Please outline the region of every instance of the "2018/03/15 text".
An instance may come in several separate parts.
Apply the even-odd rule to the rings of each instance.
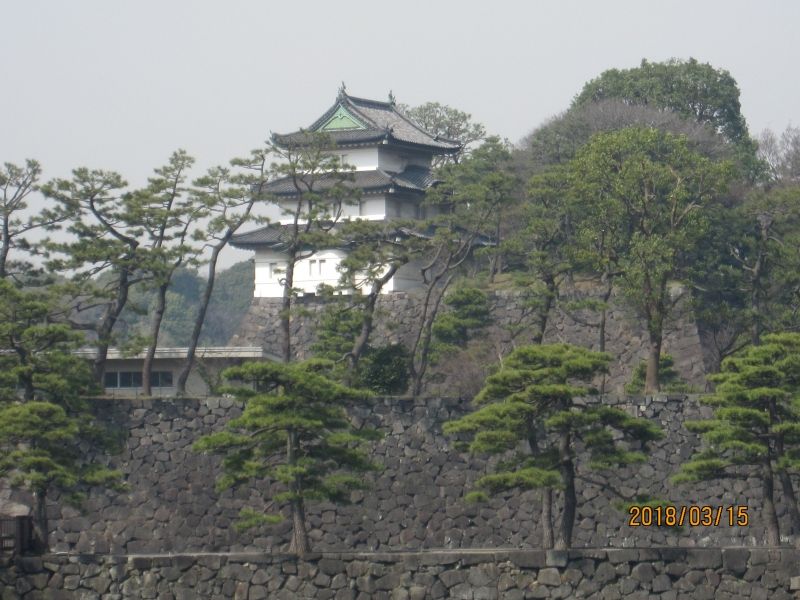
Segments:
[[[632,527],[669,526],[679,526],[688,525],[692,527],[707,527],[724,525],[745,527],[749,525],[748,506],[722,506],[702,505],[680,506],[661,506],[633,505],[628,510],[629,516],[628,525]]]

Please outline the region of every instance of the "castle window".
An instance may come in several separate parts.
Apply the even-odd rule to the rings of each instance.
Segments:
[[[106,372],[104,378],[104,387],[108,389],[121,388],[142,388],[142,371],[123,371],[121,372]],[[169,371],[152,371],[150,380],[151,382],[151,387],[157,387],[164,388],[173,386],[173,374]]]
[[[277,263],[275,262],[270,262],[268,266],[269,266],[269,277],[270,279],[274,279],[276,277],[277,273]]]

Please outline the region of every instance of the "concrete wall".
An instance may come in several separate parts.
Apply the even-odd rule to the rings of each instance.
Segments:
[[[24,558],[0,571],[0,586],[3,600],[64,599],[141,599],[158,598],[163,600],[228,599],[243,600],[312,598],[342,600],[417,600],[447,598],[498,600],[577,598],[604,600],[623,598],[634,600],[705,600],[720,599],[787,600],[800,597],[800,551],[789,549],[693,549],[661,548],[636,550],[510,551],[403,553],[328,553],[309,556],[303,561],[284,556],[252,555],[100,556],[47,556],[43,558]]]

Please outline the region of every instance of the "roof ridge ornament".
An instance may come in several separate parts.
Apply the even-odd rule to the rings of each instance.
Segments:
[[[389,90],[388,97],[389,104],[394,107],[396,104],[396,100],[392,90]]]
[[[346,85],[344,81],[342,81],[340,87],[338,91],[337,98],[338,100],[344,99],[347,95],[346,89]]]

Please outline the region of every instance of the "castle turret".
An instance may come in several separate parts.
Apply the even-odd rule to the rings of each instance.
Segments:
[[[351,185],[360,191],[359,203],[342,206],[341,219],[366,219],[370,220],[415,219],[424,217],[424,210],[421,206],[425,191],[436,182],[430,171],[433,156],[454,154],[462,149],[459,142],[432,135],[398,111],[392,97],[388,103],[349,96],[342,87],[335,103],[307,129],[287,134],[274,134],[273,141],[279,147],[300,147],[316,133],[323,132],[336,144],[332,152],[354,169]],[[256,230],[236,235],[231,242],[234,247],[255,250],[255,297],[280,297],[284,293],[279,277],[286,260],[285,244],[292,219],[285,219]],[[346,255],[345,248],[319,249],[298,262],[295,268],[294,286],[306,293],[314,293],[320,284],[337,285],[339,278],[337,266]],[[269,183],[267,191],[289,212],[300,192],[290,178],[282,178]],[[406,266],[383,288],[386,292],[416,287],[416,277],[411,266]]]

